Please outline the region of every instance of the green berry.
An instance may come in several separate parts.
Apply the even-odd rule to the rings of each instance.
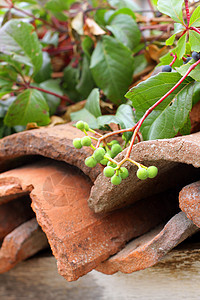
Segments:
[[[89,131],[89,126],[87,122],[84,122],[84,129],[87,131]]]
[[[97,162],[91,155],[89,158],[88,156],[85,160],[85,165],[91,168],[95,167],[97,163]]]
[[[118,144],[114,144],[113,146],[112,144],[111,151],[111,152],[114,157],[122,151],[122,147]]]
[[[107,164],[107,166],[109,166],[113,168],[116,168],[117,166],[118,165],[112,162],[110,160]]]
[[[128,168],[122,167],[120,169],[120,176],[122,179],[126,179],[129,175],[129,173],[127,169]]]
[[[105,155],[110,157],[113,158],[114,158],[114,156],[112,152],[110,151],[112,150],[107,150],[106,154]]]
[[[114,185],[119,185],[120,184],[122,180],[121,177],[115,174],[115,176],[114,174],[111,178],[111,183]]]
[[[80,138],[76,138],[73,140],[73,144],[76,149],[81,149],[82,147],[81,139]]]
[[[144,180],[148,178],[148,171],[145,169],[141,167],[137,170],[137,174],[136,174],[139,179]]]
[[[99,161],[103,160],[105,154],[105,150],[102,148],[100,147],[98,148],[94,151],[93,156],[96,160],[96,161],[101,162]]]
[[[91,144],[91,138],[88,136],[84,136],[86,137],[81,138],[81,142],[82,146],[90,146]]]
[[[83,121],[78,121],[76,124],[76,128],[82,131],[85,129],[85,125]]]
[[[114,175],[115,171],[112,167],[108,166],[106,167],[105,167],[103,172],[106,177],[112,177]]]
[[[108,162],[108,159],[105,159],[105,158],[100,161],[101,164],[106,166]]]
[[[111,142],[107,143],[110,147],[111,146],[115,144],[119,144],[120,143],[116,140],[112,140]]]
[[[153,178],[157,176],[158,172],[158,171],[157,167],[153,166],[149,166],[151,167],[148,167],[147,172],[148,172],[148,176],[149,178]]]

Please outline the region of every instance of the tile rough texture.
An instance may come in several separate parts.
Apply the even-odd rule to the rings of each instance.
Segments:
[[[180,191],[179,198],[179,204],[182,211],[184,211],[188,218],[193,221],[193,223],[200,227],[200,181],[198,181],[186,186]]]
[[[4,273],[14,267],[17,263],[26,259],[34,255],[39,251],[48,247],[48,243],[45,235],[40,228],[35,218],[33,218],[16,228],[10,233],[5,237],[0,250],[0,273]]]
[[[88,201],[89,207],[96,212],[107,212],[139,200],[149,195],[155,194],[159,192],[164,191],[171,187],[174,187],[180,184],[182,187],[187,184],[197,180],[200,176],[200,154],[200,132],[186,136],[178,137],[171,139],[145,141],[138,144],[134,145],[131,154],[131,158],[148,166],[153,165],[157,166],[159,170],[157,177],[153,179],[148,179],[144,181],[139,180],[136,175],[136,167],[128,163],[124,165],[129,169],[130,176],[118,186],[113,186],[108,178],[100,174],[97,178],[91,191],[90,197]],[[127,151],[125,150],[116,157],[121,160]]]
[[[181,212],[176,215],[170,219],[170,220],[164,227],[160,226],[157,227],[151,231],[135,239],[131,242],[127,244],[125,248],[109,259],[102,263],[97,267],[97,270],[106,274],[113,274],[119,271],[126,273],[130,273],[144,269],[152,266],[161,260],[169,251],[180,243],[188,237],[200,230],[192,221],[187,218],[184,212]]]
[[[175,201],[174,196],[165,194],[139,201],[131,206],[105,214],[96,214],[89,209],[87,202],[92,184],[88,177],[79,170],[62,162],[56,162],[46,158],[44,161],[11,170],[0,175],[0,180],[9,180],[11,177],[13,182],[16,177],[16,182],[20,183],[22,190],[26,190],[28,186],[32,185],[32,190],[29,195],[32,200],[32,207],[36,215],[39,224],[45,233],[57,262],[59,273],[70,281],[75,280],[98,266],[103,261],[123,248],[128,241],[145,233],[165,220],[170,218],[177,211],[177,204]]]

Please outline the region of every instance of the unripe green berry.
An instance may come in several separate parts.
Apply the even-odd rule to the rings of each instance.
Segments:
[[[82,131],[85,129],[85,125],[83,121],[78,121],[76,124],[76,128]]]
[[[111,146],[115,144],[119,144],[120,143],[116,140],[112,140],[111,142],[107,143],[110,147]]]
[[[120,184],[122,180],[121,177],[115,174],[115,176],[114,174],[111,178],[111,183],[114,185],[119,185]]]
[[[105,167],[103,172],[106,177],[112,177],[114,175],[115,171],[112,167],[108,166],[106,167]]]
[[[110,160],[107,164],[107,166],[109,166],[113,168],[116,168],[117,166],[118,165],[112,162]]]
[[[106,166],[108,162],[108,159],[105,158],[100,161],[101,164]]]
[[[81,139],[80,138],[77,138],[73,139],[73,144],[76,149],[81,149],[82,147]]]
[[[89,126],[87,122],[84,122],[84,128],[87,132],[89,130]]]
[[[93,154],[93,156],[99,163],[102,159],[103,160],[105,153],[106,153],[104,149],[100,147],[96,149]]]
[[[84,136],[86,137],[81,138],[81,142],[82,146],[90,146],[91,144],[91,138],[88,136]]]
[[[107,150],[105,155],[110,157],[113,158],[114,158],[114,156],[112,152],[110,151],[112,150]]]
[[[148,172],[148,176],[149,178],[153,178],[157,176],[158,172],[158,171],[157,167],[153,166],[149,166],[151,167],[148,167],[147,172]]]
[[[148,178],[148,171],[145,169],[141,167],[137,170],[137,173],[136,174],[139,179],[144,180]]]
[[[114,157],[122,151],[122,147],[118,144],[114,144],[113,146],[112,144],[111,151],[111,152]]]
[[[122,167],[120,169],[120,176],[122,179],[126,179],[129,175],[129,173],[127,169],[128,168]]]
[[[95,167],[97,163],[97,162],[91,155],[89,158],[88,156],[85,160],[85,165],[91,168]]]

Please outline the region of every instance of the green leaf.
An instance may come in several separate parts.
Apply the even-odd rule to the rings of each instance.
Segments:
[[[172,45],[174,42],[176,35],[177,34],[173,34],[171,37],[166,40],[166,45]]]
[[[39,87],[41,87],[41,88],[57,94],[62,96],[63,94],[63,92],[60,86],[60,81],[59,79],[55,80],[56,79],[51,79],[46,81],[45,81],[40,84]],[[60,98],[50,94],[44,93],[42,93],[49,107],[49,111],[50,115],[53,115],[56,111],[56,110],[60,103]]]
[[[106,126],[104,125],[108,125],[112,123],[119,124],[120,126],[121,120],[119,118],[114,115],[105,115],[101,116],[97,118],[98,128],[102,128]]]
[[[192,99],[193,107],[199,100],[200,102],[200,82],[195,82],[194,85],[193,97]]]
[[[174,23],[174,33],[176,34],[181,32],[186,29],[185,28],[181,23]]]
[[[122,129],[128,128],[132,128],[135,124],[136,123],[135,120],[133,113],[133,109],[130,105],[124,104],[123,104],[119,106],[116,113],[116,117],[120,119],[121,122],[120,123]],[[131,138],[132,134],[131,132],[125,132],[124,135],[127,141]]]
[[[179,131],[181,135],[186,135],[190,134],[191,128],[191,123],[189,115],[188,116],[186,120],[186,121],[183,126]]]
[[[188,71],[189,67],[195,63],[196,61],[193,59],[192,59],[186,64],[185,64],[178,68],[176,68],[176,71],[182,75],[183,77],[187,71]],[[191,71],[189,75],[191,77],[195,80],[200,82],[200,65],[197,65],[194,70]]]
[[[52,0],[48,1],[45,5],[45,8],[52,11],[53,13],[57,12],[61,12],[65,10],[68,10],[73,2],[76,2],[73,0]]]
[[[106,26],[108,30],[110,30],[117,39],[126,46],[132,50],[135,47],[139,44],[141,38],[141,34],[136,22],[135,21],[131,16],[123,14],[119,14],[111,21],[110,25]]]
[[[64,79],[63,77],[64,82],[63,85],[62,85],[65,90],[65,92],[71,100],[78,102],[77,101],[81,100],[81,98],[80,94],[76,89],[76,85],[78,84],[79,70],[78,68],[74,68],[70,65],[68,65],[64,70]]]
[[[144,54],[141,54],[134,57],[134,75],[140,72],[145,69],[145,68],[147,65],[147,61]]]
[[[133,67],[134,62],[131,51],[126,47],[115,39],[109,36],[104,36],[101,41],[98,42],[96,47],[92,55],[91,59],[91,63],[90,67],[92,72],[93,77],[98,87],[102,89],[105,94],[113,103],[118,104],[125,101],[124,95],[132,81]]]
[[[158,66],[163,65],[168,65],[172,62],[173,58],[170,54],[172,53],[175,54],[176,50],[175,52],[175,48],[174,50],[166,54],[160,58],[160,64],[159,62]],[[183,60],[181,59],[176,59],[175,63],[173,64],[173,68],[176,67],[182,66],[183,64]]]
[[[136,17],[134,13],[130,8],[125,7],[120,9],[119,9],[113,12],[113,13],[110,17],[108,21],[109,25],[110,23],[116,16],[121,14],[125,15],[129,15],[130,16],[135,20],[136,20]]]
[[[95,87],[95,83],[91,73],[91,71],[89,67],[90,63],[90,58],[87,57],[89,56],[84,55],[83,57],[81,73],[79,81],[77,85],[76,86],[76,90],[80,93],[83,98],[87,98],[92,89]]]
[[[31,122],[35,122],[39,125],[46,125],[50,122],[49,115],[49,109],[47,104],[43,96],[39,91],[32,89],[27,89],[27,90],[20,94],[12,104],[9,108],[4,120],[5,125],[12,127],[12,126],[19,125],[26,125]]]
[[[145,120],[141,128],[141,132],[145,140],[165,138],[169,138],[174,137],[183,126],[187,118],[192,106],[192,98],[194,82],[190,77],[187,77],[166,99],[157,106]],[[125,96],[130,99],[136,111],[136,116],[138,121],[143,116],[146,111],[171,89],[181,78],[180,74],[173,72],[175,73],[160,73],[139,84],[130,90]]]
[[[135,10],[139,10],[142,8],[133,1],[131,0],[108,0],[108,3],[113,7],[120,8],[118,9],[124,8],[125,8],[125,7],[130,9],[134,11]]]
[[[177,58],[180,59],[184,56],[186,49],[186,41],[187,35],[185,34],[180,38],[179,38],[176,49]]]
[[[21,63],[29,65],[33,67],[33,71],[34,73],[38,72],[42,64],[42,53],[39,42],[37,37],[36,32],[33,32],[34,27],[31,25],[18,20],[13,19],[7,22],[4,26],[0,28],[0,52],[11,55],[13,60],[21,62]]]
[[[196,32],[192,30],[190,30],[189,33],[189,42],[191,46],[191,51],[195,51],[199,52],[200,46],[200,35]]]
[[[53,32],[50,30],[48,30],[43,37],[41,41],[43,44],[48,45],[53,45],[57,47],[58,43],[59,33],[57,32]]]
[[[88,123],[90,128],[95,129],[99,128],[98,127],[97,121],[96,117],[92,114],[85,108],[82,109],[76,112],[71,113],[70,116],[72,121],[77,121],[81,120],[86,122]]]
[[[51,60],[49,54],[45,52],[43,52],[43,63],[40,70],[36,73],[34,77],[34,81],[38,83],[45,81],[51,78],[52,68]]]
[[[194,11],[192,14],[191,18],[190,16],[190,20],[189,27],[193,26],[191,27],[199,27],[200,25],[200,6],[198,6]]]
[[[84,52],[88,57],[89,59],[91,56],[94,45],[94,42],[93,41],[89,36],[85,36],[82,42],[82,48]]]
[[[182,8],[184,0],[167,0],[169,1],[163,0],[158,0],[157,6],[159,11],[169,16],[174,20],[179,23],[185,24],[184,23],[183,21]]]
[[[99,90],[100,89],[97,88],[93,89],[88,97],[87,101],[86,102],[85,108],[92,114],[97,118],[97,117],[101,116],[101,111],[99,103],[100,101],[100,95]]]

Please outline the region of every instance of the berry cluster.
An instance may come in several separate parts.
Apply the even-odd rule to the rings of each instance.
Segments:
[[[134,164],[138,167],[137,173],[137,177],[142,180],[149,178],[153,178],[158,174],[158,169],[154,166],[146,167],[128,158],[122,162],[118,162],[113,159],[123,150],[123,149],[117,140],[113,140],[107,143],[105,141],[99,145],[96,149],[92,143],[92,139],[98,141],[98,138],[88,136],[88,131],[93,133],[99,135],[98,133],[91,129],[87,123],[82,121],[78,121],[75,126],[86,134],[83,138],[76,138],[72,141],[75,148],[80,149],[84,146],[88,146],[94,150],[93,154],[85,159],[85,165],[91,168],[95,167],[99,163],[105,166],[103,173],[105,176],[111,178],[111,183],[115,185],[119,185],[123,179],[126,179],[129,175],[127,168],[121,166],[125,161],[129,161]]]
[[[186,60],[182,63],[184,64],[187,64],[192,58],[196,61],[198,61],[200,58],[200,52],[197,52],[193,51],[192,56],[191,58],[190,56],[184,59]],[[172,72],[172,67],[170,65],[166,65],[162,67],[162,72]]]

